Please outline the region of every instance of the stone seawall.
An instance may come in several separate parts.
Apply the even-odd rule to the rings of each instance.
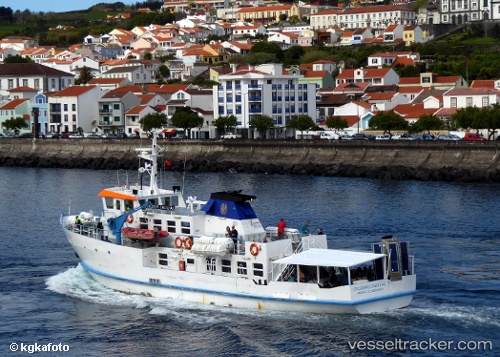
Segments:
[[[360,177],[402,180],[408,179],[471,182],[500,182],[500,142],[437,142],[415,141],[287,141],[229,140],[223,141],[193,140],[183,141],[175,140],[165,141],[160,140],[159,145],[163,150],[162,168],[173,170],[183,170],[195,172],[235,172]],[[19,166],[48,168],[137,169],[137,148],[150,146],[150,140],[95,140],[39,139],[35,141],[28,139],[0,139],[0,166]],[[166,167],[165,160],[169,160],[172,166]]]

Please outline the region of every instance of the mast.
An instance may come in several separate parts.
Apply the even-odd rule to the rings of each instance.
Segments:
[[[159,191],[157,179],[158,179],[158,171],[157,158],[162,149],[157,146],[157,139],[156,134],[157,133],[153,132],[152,139],[152,144],[151,148],[139,148],[135,150],[139,152],[139,157],[147,161],[144,166],[139,168],[139,172],[141,173],[147,172],[150,177],[150,183],[149,187],[151,195],[158,195]]]

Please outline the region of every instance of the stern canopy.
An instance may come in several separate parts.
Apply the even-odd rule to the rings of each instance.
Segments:
[[[257,217],[250,203],[253,199],[257,198],[255,196],[242,194],[238,191],[229,191],[227,192],[220,192],[212,193],[208,202],[203,206],[202,211],[206,212],[206,214],[214,216],[228,218],[237,220],[256,219]]]

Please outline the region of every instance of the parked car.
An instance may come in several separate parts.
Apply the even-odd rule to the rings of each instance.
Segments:
[[[377,140],[389,140],[391,139],[391,135],[389,134],[381,134],[383,135],[378,135],[374,138]]]
[[[49,138],[58,139],[63,138],[63,135],[59,133],[54,133],[50,134],[49,132],[48,136]]]
[[[361,133],[355,133],[357,134],[353,134],[352,137],[353,140],[375,140],[375,136],[367,134]]]
[[[236,139],[240,138],[240,135],[233,133],[226,133],[221,136],[221,139]]]
[[[469,141],[486,141],[488,140],[481,135],[482,134],[472,133],[465,133],[464,139],[462,140]]]
[[[81,134],[77,133],[73,133],[69,135],[68,138],[71,139],[81,139],[85,137]]]
[[[93,133],[88,135],[85,137],[88,139],[102,139],[102,136],[98,134]]]
[[[436,140],[435,136],[431,134],[421,133],[414,136],[414,140]]]
[[[0,133],[0,138],[5,138],[4,134]]]
[[[341,140],[351,140],[353,139],[351,135],[346,134],[342,134],[340,137]]]
[[[32,138],[34,137],[33,133],[23,133],[19,135],[19,138]]]
[[[454,134],[446,133],[447,134],[442,134],[438,135],[437,140],[444,141],[457,141],[461,140],[460,137]]]

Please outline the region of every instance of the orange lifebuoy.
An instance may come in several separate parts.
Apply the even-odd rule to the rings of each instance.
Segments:
[[[259,254],[259,247],[256,243],[252,243],[250,246],[250,251],[251,255],[256,256]]]
[[[128,223],[132,223],[134,220],[133,214],[131,214],[126,218],[126,222]]]
[[[181,248],[183,244],[184,241],[182,237],[178,236],[177,238],[176,236],[174,243],[176,248]]]
[[[193,243],[191,238],[189,237],[187,237],[184,241],[184,247],[189,250],[192,248]]]

